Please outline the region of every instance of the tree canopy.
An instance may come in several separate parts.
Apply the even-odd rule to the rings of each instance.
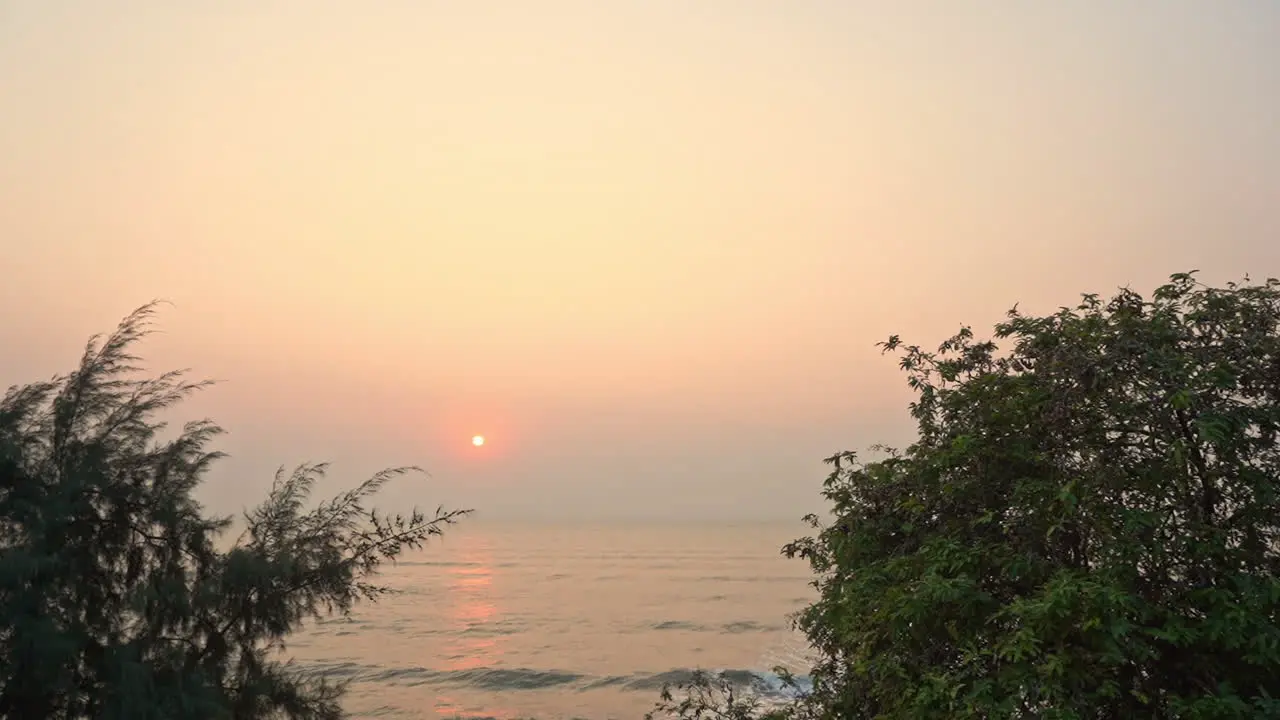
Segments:
[[[338,497],[307,510],[308,493],[327,468],[310,464],[279,473],[264,503],[244,516],[244,532],[229,550],[216,549],[215,541],[232,520],[207,516],[192,494],[220,453],[210,447],[221,430],[209,420],[188,423],[169,440],[159,416],[208,383],[188,381],[183,371],[142,378],[132,347],[148,334],[156,306],[151,303],[127,317],[110,337],[91,339],[77,369],[50,381],[12,387],[0,402],[0,690],[0,716],[17,718],[222,719],[341,717],[341,687],[281,660],[286,639],[308,619],[350,611],[354,604],[389,591],[373,582],[378,566],[426,540],[467,511],[386,515],[366,506],[373,495],[390,480],[416,468],[387,469]]]
[[[851,452],[834,455],[824,491],[833,512],[828,524],[809,518],[819,532],[783,549],[810,562],[819,596],[796,620],[822,658],[813,669],[813,692],[789,714],[809,718],[1217,718],[1280,717],[1280,327],[1280,283],[1274,280],[1210,287],[1179,273],[1147,299],[1127,289],[1106,301],[1089,294],[1077,305],[1040,318],[1012,310],[990,340],[978,340],[967,326],[932,352],[889,338],[882,349],[897,353],[916,398],[909,408],[918,426],[918,440],[901,451],[880,447],[880,459],[864,463]]]

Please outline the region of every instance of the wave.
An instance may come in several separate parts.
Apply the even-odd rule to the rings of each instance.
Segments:
[[[730,634],[738,634],[748,632],[776,632],[786,628],[776,625],[768,625],[752,621],[738,621],[715,625],[700,624],[684,621],[669,620],[650,625],[646,629],[655,630],[679,630],[697,632],[714,632]]]
[[[698,671],[690,668],[676,669],[655,673],[635,673],[628,675],[595,676],[585,673],[562,670],[487,667],[456,670],[440,670],[414,666],[390,667],[343,661],[301,664],[297,667],[331,679],[351,682],[414,686],[427,684],[442,687],[463,687],[491,691],[522,691],[556,689],[581,692],[609,688],[640,692],[657,692],[664,686],[690,682]],[[718,669],[708,671],[728,680],[736,687],[753,690],[762,696],[784,698],[794,691],[786,686],[778,675],[771,672],[751,669]],[[801,689],[807,688],[808,678],[800,675],[796,679]]]
[[[812,578],[807,576],[783,575],[747,576],[712,575],[705,575],[690,579],[696,582],[739,582],[754,583],[767,582],[804,583]]]
[[[514,635],[524,632],[529,628],[528,622],[518,618],[508,618],[490,621],[470,623],[463,627],[419,627],[396,623],[388,624],[353,618],[328,618],[317,621],[312,631],[318,636],[354,636],[386,630],[414,637],[446,636],[455,637],[490,637]],[[751,620],[741,620],[719,623],[705,623],[672,619],[619,628],[615,632],[626,634],[656,631],[677,631],[734,635],[746,633],[776,633],[787,629],[786,625],[763,623]],[[306,644],[307,637],[303,636],[290,645]]]

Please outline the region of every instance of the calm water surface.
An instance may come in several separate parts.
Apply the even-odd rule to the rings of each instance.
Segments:
[[[718,526],[617,524],[612,526],[507,524],[468,519],[383,574],[383,582],[401,592],[357,609],[349,620],[330,620],[304,631],[288,648],[298,662],[353,681],[345,705],[357,717],[412,718],[639,718],[653,705],[663,681],[680,679],[692,668],[763,671],[793,656],[787,651],[800,645],[787,620],[813,596],[805,563],[780,557],[780,545],[806,533],[801,523]]]

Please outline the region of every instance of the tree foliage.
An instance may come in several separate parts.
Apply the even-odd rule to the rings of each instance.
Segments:
[[[903,351],[901,364],[918,396],[910,409],[919,426],[919,440],[904,452],[864,465],[850,454],[836,455],[825,492],[838,519],[815,538],[787,548],[811,561],[822,596],[799,621],[825,659],[815,670],[815,702],[828,717],[1225,718],[1280,714],[1280,547],[1280,453],[1280,284],[1273,282],[1210,288],[1181,273],[1147,299],[1127,289],[1105,303],[1096,296],[1044,318],[1013,312],[994,334],[1012,342],[1007,354],[964,329],[932,354],[890,338],[883,348]]]
[[[11,388],[0,402],[0,702],[0,716],[18,718],[339,718],[342,688],[280,660],[287,637],[309,619],[350,611],[354,604],[388,591],[372,582],[380,564],[436,535],[466,510],[390,517],[367,507],[370,497],[391,479],[416,468],[385,470],[339,497],[306,510],[309,493],[326,468],[315,464],[279,472],[265,503],[245,515],[245,531],[228,551],[215,548],[215,539],[230,527],[230,518],[208,518],[191,495],[219,453],[209,448],[221,430],[208,420],[188,423],[170,440],[158,416],[208,384],[188,381],[183,371],[141,379],[132,347],[150,332],[153,303],[128,316],[111,336],[91,340],[76,371],[49,381]]]
[[[807,718],[1221,718],[1280,716],[1280,282],[1207,287],[1188,273],[1175,275],[1148,299],[1125,289],[1108,301],[1087,294],[1079,304],[1039,318],[1014,311],[995,330],[995,341],[979,341],[967,327],[932,353],[892,337],[882,348],[898,353],[916,397],[910,410],[919,427],[916,442],[900,452],[885,448],[880,460],[862,463],[852,452],[833,456],[824,494],[832,505],[833,521],[783,550],[810,562],[820,598],[800,613],[798,623],[822,657],[813,670],[813,692],[790,713]]]

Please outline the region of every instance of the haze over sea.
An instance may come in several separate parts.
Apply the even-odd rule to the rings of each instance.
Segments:
[[[226,454],[195,493],[211,515],[234,515],[266,498],[277,466],[329,461],[338,470],[314,488],[317,500],[336,496],[387,465],[416,464],[431,472],[392,483],[375,499],[379,508],[474,508],[478,513],[378,579],[404,592],[288,637],[291,656],[353,684],[343,705],[357,717],[639,718],[687,668],[763,671],[796,642],[786,618],[812,594],[806,564],[779,556],[780,545],[807,533],[798,517],[825,510],[822,457],[881,443],[904,448],[916,438],[906,379],[875,344],[895,335],[929,349],[967,324],[982,338],[1013,304],[1034,315],[1125,285],[1146,294],[1173,273],[1196,269],[1207,284],[1280,273],[1280,2],[1273,0],[861,2],[857,0],[554,0],[0,1],[0,377],[7,387],[72,369],[86,339],[153,297],[173,302],[142,351],[148,373],[183,367],[225,383],[184,403],[174,424],[209,416],[230,431],[215,446]],[[605,523],[617,517],[668,519],[663,524]],[[736,518],[796,519],[775,524],[725,524]]]
[[[375,604],[361,605],[348,620],[337,618],[313,627],[296,638],[287,649],[300,663],[352,681],[346,705],[355,717],[422,718],[639,718],[654,705],[663,682],[682,679],[692,668],[762,672],[788,658],[799,637],[789,629],[788,615],[806,605],[811,595],[806,563],[780,556],[781,545],[806,533],[802,523],[693,524],[689,523],[546,523],[490,522],[470,518],[383,574],[384,583],[401,591]]]

